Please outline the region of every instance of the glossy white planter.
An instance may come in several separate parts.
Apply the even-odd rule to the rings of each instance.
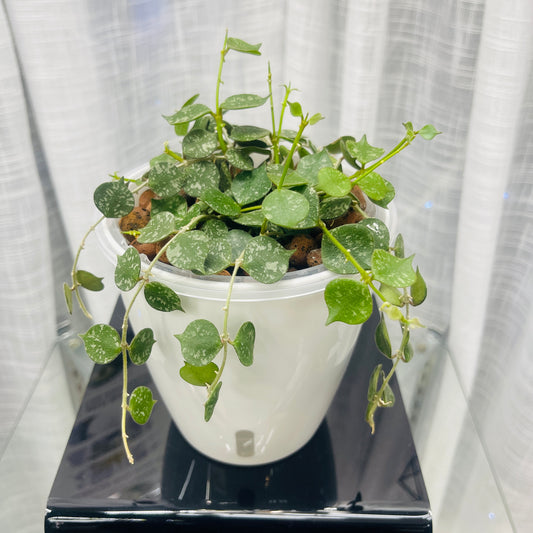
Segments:
[[[275,461],[292,454],[308,442],[322,421],[347,367],[360,327],[334,323],[326,327],[327,309],[323,299],[323,292],[327,282],[337,276],[321,266],[287,274],[281,281],[271,285],[264,285],[248,277],[238,277],[234,286],[230,312],[230,336],[234,335],[243,322],[252,320],[256,329],[256,337],[253,366],[243,367],[231,349],[223,375],[220,396],[211,420],[206,423],[204,417],[205,389],[187,384],[178,375],[183,363],[179,343],[173,334],[181,333],[192,320],[202,318],[210,320],[222,331],[224,307],[229,278],[221,276],[199,277],[164,264],[153,269],[154,278],[173,288],[180,295],[185,312],[164,313],[151,309],[142,296],[136,301],[130,318],[134,331],[151,326],[157,340],[147,365],[159,392],[173,419],[187,441],[198,450],[212,459],[236,465],[257,465]],[[115,221],[109,220],[99,227],[98,236],[105,254],[116,263],[116,256],[122,254],[127,245]],[[123,297],[127,304],[132,295],[124,292]]]

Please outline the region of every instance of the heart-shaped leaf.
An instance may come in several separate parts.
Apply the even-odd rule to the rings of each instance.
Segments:
[[[121,351],[121,341],[118,332],[112,327],[106,324],[96,324],[89,329],[85,334],[79,334],[83,340],[87,354],[95,363],[102,364],[106,364],[114,360]]]
[[[326,150],[323,150],[317,153],[308,155],[300,160],[296,169],[297,174],[305,179],[308,184],[314,186],[318,184],[318,173],[323,168],[332,167],[332,162]]]
[[[269,237],[260,235],[250,240],[246,247],[244,252],[243,265],[244,270],[251,276],[258,281],[268,284],[278,281],[284,276],[288,269],[288,264],[290,256],[294,253],[294,250],[287,250],[275,240]]]
[[[366,135],[363,135],[360,141],[356,142],[348,139],[345,144],[346,148],[352,157],[364,165],[379,158],[384,154],[385,150],[381,148],[374,147],[367,142]]]
[[[183,187],[186,179],[186,175],[185,168],[174,163],[166,163],[162,162],[153,166],[148,173],[148,182],[151,189],[162,198],[168,198],[179,194]]]
[[[216,134],[202,129],[192,129],[183,139],[182,146],[184,155],[188,158],[193,159],[200,159],[208,156],[216,150],[218,146],[218,139]]]
[[[317,188],[323,191],[328,195],[338,197],[346,196],[351,190],[353,186],[348,176],[347,176],[340,171],[333,168],[326,167],[320,169],[318,173],[318,184]]]
[[[383,208],[387,208],[388,204],[394,199],[395,195],[395,189],[393,185],[389,182],[383,178],[381,178],[387,190],[386,194],[380,199],[373,198],[369,197],[370,200],[375,204]]]
[[[235,141],[240,142],[248,142],[261,139],[270,135],[270,131],[266,129],[254,126],[234,126],[231,131],[229,137]]]
[[[140,230],[140,234],[137,238],[138,242],[143,243],[154,243],[164,239],[176,231],[176,217],[171,213],[167,211],[163,211],[153,216],[145,227]]]
[[[142,386],[138,386],[131,394],[129,402],[128,409],[133,420],[138,424],[143,425],[147,423],[151,415],[154,406],[156,402],[153,398],[152,391],[148,387]]]
[[[326,287],[324,295],[325,300],[329,313],[326,325],[336,321],[340,321],[349,324],[360,324],[365,322],[371,315],[373,306],[371,294],[367,285],[358,281],[351,279],[340,278],[330,281]]]
[[[372,270],[374,278],[381,282],[394,287],[410,287],[416,280],[416,274],[412,266],[413,256],[403,259],[396,257],[384,250],[376,249],[372,256]]]
[[[182,355],[185,361],[194,366],[204,366],[211,362],[216,356],[223,346],[219,333],[215,325],[210,321],[203,319],[199,319],[191,322],[182,333],[174,336],[180,341]]]
[[[184,187],[185,192],[190,196],[196,197],[200,197],[203,192],[211,188],[218,188],[220,181],[220,174],[216,164],[209,161],[197,161],[189,165],[186,170],[187,178]]]
[[[242,206],[250,204],[259,200],[265,196],[271,189],[272,184],[267,174],[266,168],[266,164],[263,164],[251,171],[243,171],[236,175],[231,184],[231,191],[236,201]]]
[[[441,133],[434,126],[430,124],[428,124],[421,128],[418,133],[420,134],[420,136],[427,140],[431,140],[432,139],[437,135]]]
[[[88,290],[96,292],[103,290],[104,286],[102,282],[102,277],[98,277],[91,273],[84,270],[77,270],[75,274],[76,279],[81,286]]]
[[[235,110],[253,108],[261,106],[268,100],[268,96],[264,97],[259,96],[254,94],[239,94],[228,97],[220,106],[223,110]]]
[[[135,198],[122,178],[120,181],[107,182],[98,186],[94,193],[94,202],[99,211],[107,218],[117,218],[122,217],[130,213],[135,206]]]
[[[375,172],[371,172],[358,181],[357,179],[357,183],[370,200],[375,201],[382,201],[390,192],[390,184]]]
[[[209,237],[199,230],[194,230],[182,234],[176,237],[167,249],[167,257],[171,264],[183,269],[197,271],[204,274],[206,256],[210,253],[210,241]]]
[[[287,189],[276,189],[266,196],[262,204],[263,215],[271,222],[282,227],[293,228],[306,217],[309,211],[309,203],[303,195],[295,191]]]
[[[235,217],[239,215],[241,211],[240,207],[233,199],[216,188],[211,188],[202,192],[201,196],[202,200],[208,204],[213,210],[219,214],[226,216]]]
[[[129,347],[129,355],[132,362],[136,365],[142,365],[147,361],[151,353],[152,347],[155,342],[153,331],[149,328],[144,328],[136,334]]]
[[[240,361],[245,366],[250,366],[253,362],[253,353],[255,338],[255,328],[252,322],[244,322],[241,326],[233,342],[233,345]]]
[[[144,288],[144,295],[147,302],[154,309],[164,312],[169,312],[177,310],[183,311],[180,298],[172,289],[162,283],[155,281],[153,281],[146,284]]]
[[[207,106],[203,104],[190,104],[192,105],[187,105],[172,115],[163,117],[170,123],[168,124],[174,125],[188,123],[201,117],[211,112]]]
[[[151,216],[153,217],[158,214],[165,211],[171,213],[178,217],[184,216],[188,208],[186,199],[180,194],[175,194],[175,195],[160,199],[153,198],[151,201]]]
[[[370,230],[364,226],[357,224],[346,224],[333,229],[330,234],[346,249],[359,264],[363,269],[369,269],[374,248],[374,239]],[[323,263],[327,269],[340,274],[353,274],[357,272],[356,268],[327,236],[322,237],[322,257]]]
[[[211,418],[213,414],[214,409],[218,400],[220,391],[223,382],[218,382],[214,389],[210,394],[205,404],[204,419],[207,423]]]
[[[374,242],[375,248],[380,248],[388,251],[389,247],[390,236],[388,228],[384,222],[379,219],[369,217],[362,220],[358,224],[365,226],[371,231],[374,238]]]
[[[226,157],[230,164],[234,167],[242,170],[246,170],[250,171],[254,169],[254,164],[247,150],[233,148],[229,148],[226,152]]]
[[[213,361],[204,366],[194,366],[186,362],[185,362],[184,366],[180,368],[179,374],[183,380],[195,386],[203,386],[210,385],[215,379],[219,368]]]
[[[117,257],[117,265],[115,269],[114,278],[116,286],[123,291],[129,291],[136,285],[139,280],[141,267],[141,262],[139,252],[134,247],[129,246],[122,255]]]

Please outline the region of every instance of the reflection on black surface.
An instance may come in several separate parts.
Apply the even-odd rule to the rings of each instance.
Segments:
[[[345,376],[326,418],[311,441],[301,450],[284,460],[264,466],[246,467],[230,466],[210,460],[193,449],[183,438],[173,423],[163,403],[158,403],[148,424],[140,428],[133,423],[128,426],[129,442],[136,461],[132,467],[124,456],[119,430],[122,377],[119,364],[95,367],[49,498],[46,531],[180,531],[211,524],[217,530],[222,523],[230,530],[251,528],[264,530],[290,524],[294,528],[311,526],[328,530],[345,528],[369,531],[432,531],[428,499],[406,416],[396,382],[392,384],[397,400],[394,408],[378,411],[376,418],[376,433],[372,436],[364,419],[368,378],[377,361],[386,364],[373,345],[373,323],[364,327]],[[155,388],[145,367],[131,366],[129,372],[129,389],[144,384]],[[120,308],[113,317],[120,322]],[[100,521],[105,519],[105,529]]]

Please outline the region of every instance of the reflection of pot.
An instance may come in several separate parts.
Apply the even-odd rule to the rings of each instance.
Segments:
[[[309,442],[297,453],[281,461],[268,465],[249,467],[231,466],[212,461],[195,451],[185,440],[175,426],[170,427],[163,465],[163,474],[161,488],[163,500],[178,508],[191,509],[202,507],[215,510],[270,509],[308,511],[315,511],[333,505],[337,498],[334,466],[328,427],[324,421]]]
[[[179,378],[178,372],[183,363],[179,345],[173,334],[181,333],[192,320],[202,318],[212,321],[222,332],[223,312],[229,280],[222,276],[198,277],[165,264],[153,269],[154,278],[172,288],[180,295],[185,312],[161,313],[150,308],[143,298],[139,298],[130,317],[134,330],[152,327],[156,340],[148,366],[159,392],[178,427],[190,444],[209,457],[226,463],[242,465],[257,465],[279,460],[301,448],[315,433],[325,414],[344,373],[360,327],[334,323],[326,327],[327,309],[323,300],[324,287],[337,276],[320,266],[287,274],[281,281],[271,285],[264,285],[248,277],[238,277],[233,290],[230,311],[230,335],[234,335],[244,321],[252,321],[257,329],[253,363],[252,367],[243,367],[236,357],[229,357],[223,375],[220,396],[212,418],[208,423],[204,422],[205,389],[187,384]],[[113,219],[99,225],[99,236],[104,251],[113,261],[122,254],[127,244]],[[139,178],[145,168],[127,177]],[[127,304],[131,294],[126,293],[124,297]]]

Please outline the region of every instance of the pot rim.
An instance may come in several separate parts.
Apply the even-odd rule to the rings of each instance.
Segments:
[[[340,275],[328,270],[321,264],[310,268],[289,272],[279,281],[271,284],[264,284],[248,276],[236,276],[232,293],[232,302],[264,301],[295,298],[312,294],[323,291],[328,282],[338,277],[351,277],[355,275]],[[197,275],[189,271],[180,269],[174,266],[159,262],[151,271],[154,279],[170,286],[181,296],[185,296],[208,300],[226,301],[229,282],[228,276],[213,275],[205,276]],[[122,255],[129,245],[125,237],[121,234],[118,224],[118,219],[105,219],[96,227],[96,235],[101,249],[104,255],[112,264],[116,265],[118,255]],[[389,205],[389,209],[378,208],[380,216],[389,228],[392,234],[396,224],[396,211],[394,205]],[[132,179],[140,178],[148,169],[149,165],[144,165],[127,173],[124,177]],[[141,260],[143,266],[149,266],[149,260],[143,253]]]

